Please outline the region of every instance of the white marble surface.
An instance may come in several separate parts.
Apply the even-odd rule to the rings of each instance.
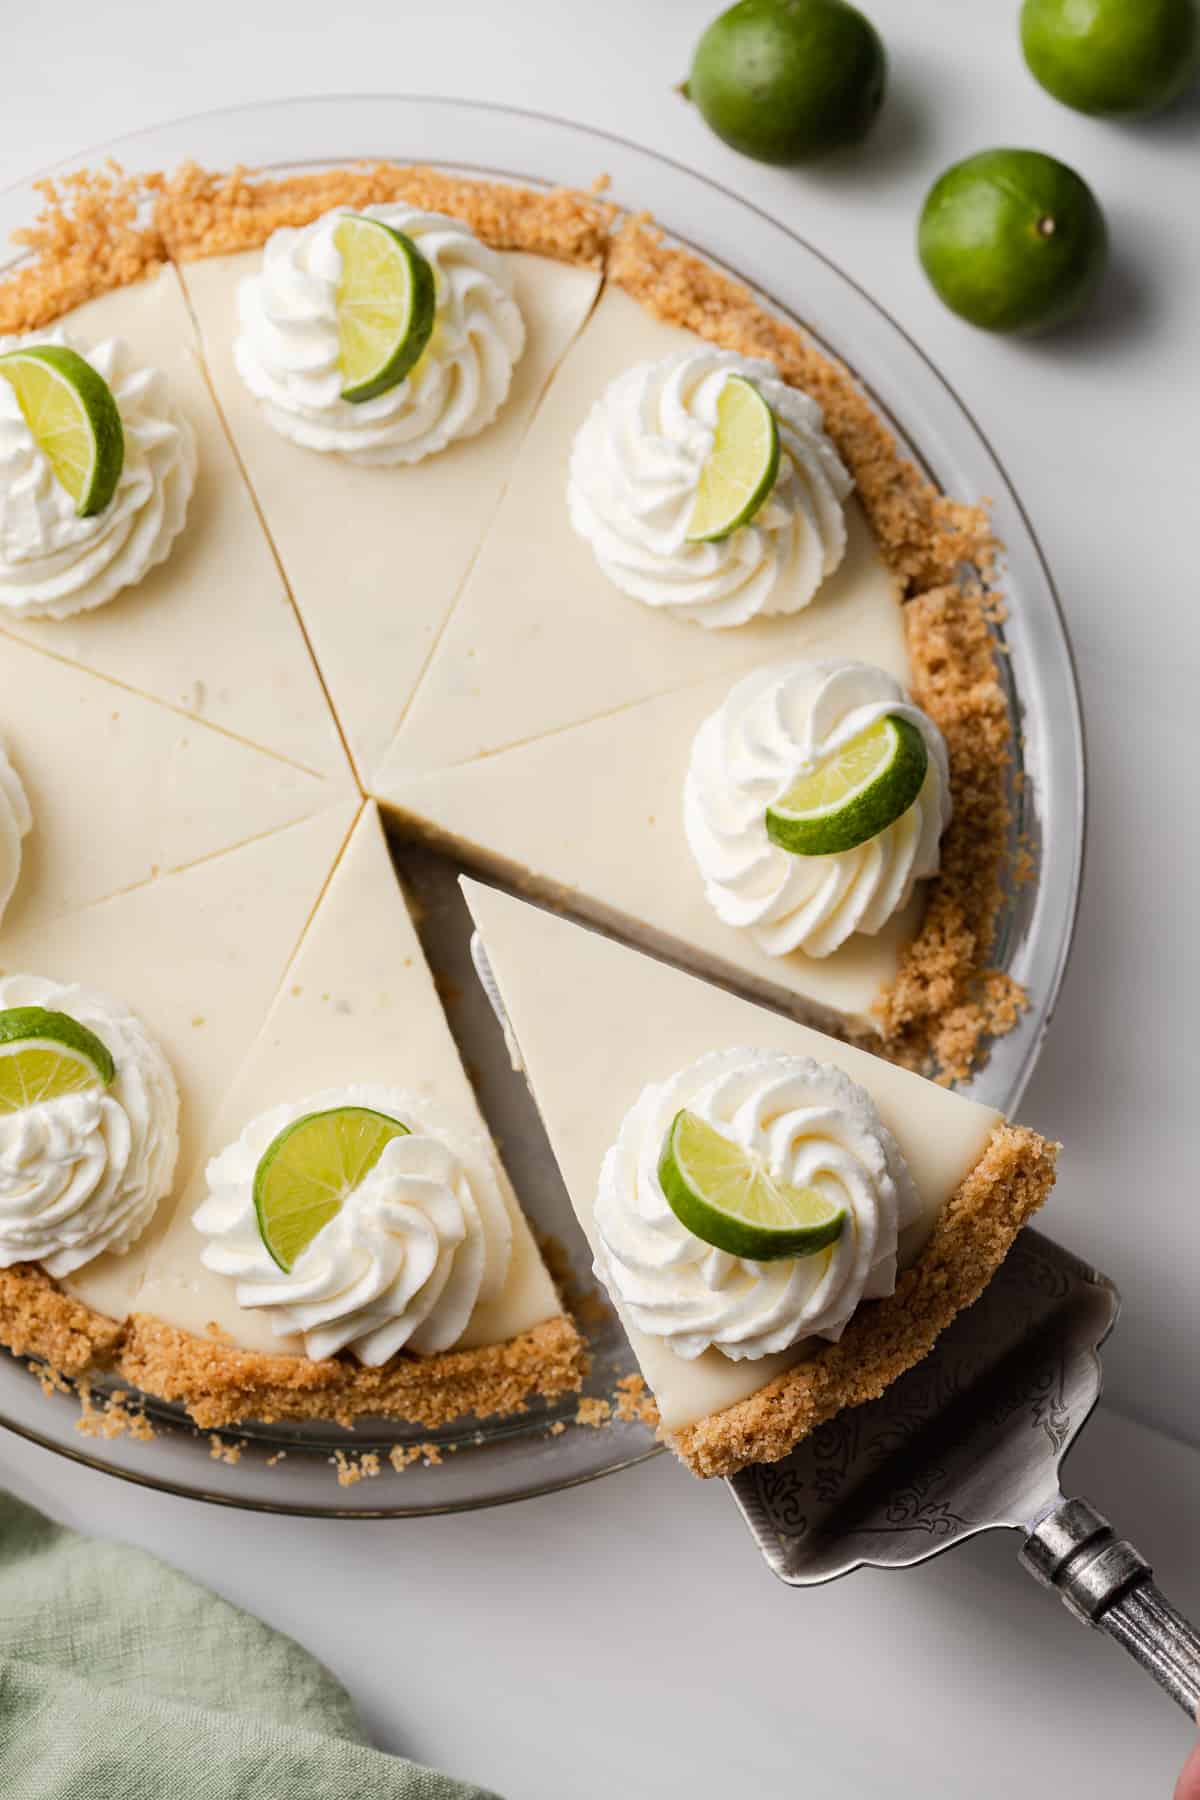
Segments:
[[[522,0],[515,6],[361,0],[348,17],[307,0],[209,0],[198,17],[131,0],[60,0],[54,9],[24,9],[0,69],[0,183],[139,126],[241,100],[364,89],[451,93],[535,107],[622,132],[720,179],[791,222],[883,300],[951,378],[1014,475],[1060,587],[1078,655],[1090,727],[1093,829],[1078,949],[1025,1116],[1069,1145],[1049,1228],[1120,1281],[1127,1310],[1106,1359],[1112,1405],[1200,1444],[1200,1359],[1195,1354],[1200,1224],[1192,1170],[1194,938],[1200,843],[1194,828],[1194,685],[1200,638],[1189,530],[1195,515],[1194,397],[1200,389],[1200,233],[1195,206],[1200,96],[1144,127],[1105,126],[1062,110],[1024,72],[1008,0],[869,0],[893,60],[888,107],[866,151],[806,174],[763,169],[725,150],[671,91],[716,0]],[[1187,1728],[1114,1651],[1073,1626],[1011,1568],[1011,1546],[992,1539],[913,1577],[865,1576],[804,1597],[777,1588],[755,1562],[722,1490],[698,1488],[665,1461],[590,1489],[499,1514],[411,1525],[342,1528],[237,1517],[142,1493],[5,1443],[0,1460],[11,1485],[71,1521],[146,1543],[297,1634],[345,1675],[378,1737],[524,1796],[658,1791],[856,1794],[1167,1793]],[[1115,237],[1112,277],[1088,323],[1037,345],[989,340],[948,316],[925,286],[911,244],[923,190],[949,160],[999,142],[1044,147],[1078,166],[1101,194]],[[1200,1613],[1191,1534],[1200,1498],[1200,1457],[1108,1415],[1077,1453],[1082,1484],[1152,1554],[1182,1600]],[[923,1730],[936,1700],[938,1738]]]

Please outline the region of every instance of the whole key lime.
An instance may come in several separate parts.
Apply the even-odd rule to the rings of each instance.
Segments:
[[[1156,112],[1180,95],[1194,77],[1200,64],[1200,11],[1195,0],[1024,0],[1021,16],[1022,44],[1027,65],[1040,84],[1063,103],[1087,114],[1120,117]]]
[[[740,0],[709,25],[697,45],[683,93],[696,103],[709,126],[731,147],[762,162],[793,164],[864,138],[882,103],[887,64],[883,44],[871,22],[846,0]]]
[[[947,307],[974,325],[996,332],[1030,334],[1057,326],[1076,313],[1097,286],[1106,262],[1107,234],[1102,210],[1087,183],[1068,166],[1038,151],[997,148],[974,155],[948,168],[928,192],[917,233],[919,256],[928,278]]]

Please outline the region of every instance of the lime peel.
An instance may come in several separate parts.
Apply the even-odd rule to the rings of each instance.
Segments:
[[[411,238],[383,221],[349,213],[338,222],[334,238],[342,263],[335,296],[343,400],[356,405],[379,396],[403,382],[424,351],[433,332],[436,310],[436,286],[433,267]]]
[[[757,1262],[808,1257],[826,1249],[842,1235],[849,1213],[815,1187],[797,1187],[774,1176],[760,1157],[724,1136],[699,1115],[685,1108],[675,1115],[660,1154],[658,1173],[661,1188],[677,1219],[694,1236],[731,1255]]]
[[[409,1127],[391,1116],[367,1107],[341,1106],[303,1115],[286,1125],[265,1149],[255,1172],[253,1194],[256,1216],[262,1241],[275,1263],[287,1273],[320,1230],[338,1214],[346,1198],[360,1185],[392,1139],[409,1134]]]
[[[791,854],[813,856],[847,852],[872,839],[907,812],[920,794],[928,766],[928,751],[921,730],[903,715],[887,714],[795,782],[765,810],[765,824],[769,840]]]
[[[107,1047],[97,1035],[69,1015],[35,1006],[6,1009],[0,1013],[0,1115],[13,1113],[46,1100],[107,1087],[115,1079],[115,1065]]]
[[[717,419],[713,447],[703,465],[686,534],[688,543],[720,541],[751,521],[769,497],[777,477],[780,459],[780,437],[773,409],[752,382],[741,376],[729,375],[722,387],[717,400]]]
[[[118,405],[106,381],[81,354],[65,345],[42,344],[0,354],[0,375],[11,384],[27,427],[50,464],[54,476],[74,502],[78,517],[91,517],[103,511],[113,498],[124,464],[124,434]]]

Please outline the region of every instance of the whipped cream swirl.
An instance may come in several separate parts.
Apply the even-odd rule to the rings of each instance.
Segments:
[[[747,929],[767,954],[782,956],[798,950],[811,957],[829,956],[855,932],[874,934],[909,901],[916,881],[938,872],[940,839],[951,811],[947,753],[940,731],[888,672],[857,662],[791,662],[766,665],[737,683],[722,706],[703,723],[695,739],[685,784],[684,819],[688,842],[704,880],[707,898],[724,923]],[[921,731],[929,755],[926,779],[914,804],[879,835],[852,850],[828,856],[796,856],[770,841],[764,812],[795,780],[889,713],[907,718]]]
[[[130,348],[120,339],[107,340],[86,351],[60,327],[21,338],[0,338],[0,352],[36,344],[66,345],[79,351],[108,384],[120,412],[124,436],[124,463],[115,493],[103,512],[81,519],[26,424],[11,384],[0,379],[0,616],[64,618],[103,605],[165,559],[183,526],[196,475],[197,455],[194,429],[173,401],[162,372],[138,365]]]
[[[32,813],[21,779],[7,756],[0,741],[0,922],[17,883],[22,862],[22,840],[32,828]]]
[[[524,349],[525,329],[506,262],[456,219],[391,203],[366,206],[360,216],[375,218],[408,236],[433,268],[436,286],[436,316],[432,337],[405,380],[371,400],[351,404],[341,398],[336,296],[342,261],[334,236],[349,208],[335,208],[304,228],[277,229],[265,245],[260,272],[242,281],[238,298],[240,327],[233,351],[239,373],[276,431],[309,449],[339,452],[358,463],[412,464],[484,429],[495,417],[508,394],[514,366]]]
[[[709,1054],[662,1083],[647,1086],[631,1109],[602,1165],[594,1218],[601,1243],[595,1268],[635,1326],[689,1360],[714,1347],[733,1360],[752,1359],[786,1349],[807,1336],[837,1341],[860,1301],[889,1295],[895,1288],[898,1232],[918,1214],[918,1196],[903,1157],[867,1093],[837,1068],[809,1058],[736,1048]],[[694,1236],[675,1216],[658,1180],[658,1161],[675,1114],[686,1106],[724,1136],[761,1158],[776,1178],[820,1190],[849,1213],[841,1235],[831,1247],[812,1256],[759,1263],[729,1255]]]
[[[234,1278],[239,1306],[271,1309],[272,1328],[280,1335],[302,1333],[308,1356],[320,1360],[348,1347],[366,1366],[379,1366],[403,1347],[425,1355],[449,1349],[460,1339],[476,1307],[497,1297],[506,1279],[512,1248],[511,1220],[490,1168],[483,1180],[469,1171],[426,1102],[392,1090],[356,1085],[274,1108],[248,1124],[239,1139],[210,1161],[207,1172],[209,1194],[192,1219],[208,1240],[201,1254],[206,1267]],[[407,1124],[410,1134],[392,1139],[364,1178],[286,1272],[275,1263],[260,1236],[253,1199],[254,1178],[261,1157],[281,1130],[306,1114],[343,1106],[367,1107]],[[475,1156],[472,1169],[488,1168],[487,1157]]]
[[[61,1278],[106,1251],[125,1252],[141,1234],[172,1184],[178,1152],[178,1092],[167,1060],[138,1018],[118,1003],[95,992],[33,976],[0,976],[0,1010],[31,1005],[66,1014],[99,1036],[113,1057],[116,1073],[108,1088],[41,1101],[12,1113],[0,1113],[0,1267],[37,1260],[52,1277]]]
[[[822,410],[810,397],[780,380],[772,364],[700,345],[627,370],[610,384],[577,433],[570,464],[568,503],[573,528],[589,542],[604,573],[622,591],[647,604],[715,629],[740,625],[761,614],[793,613],[809,605],[821,584],[840,564],[847,543],[843,503],[853,484],[824,428]],[[779,472],[771,493],[751,521],[718,542],[688,543],[686,537],[703,466],[713,448],[719,396],[730,374],[750,378],[776,414],[781,450]]]

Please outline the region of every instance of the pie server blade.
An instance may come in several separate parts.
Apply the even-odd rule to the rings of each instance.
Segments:
[[[1017,1560],[1042,1584],[1056,1590],[1075,1617],[1115,1638],[1193,1719],[1200,1703],[1200,1634],[1162,1597],[1145,1559],[1086,1500],[1063,1497],[1059,1465],[1095,1406],[1102,1386],[1099,1350],[1118,1317],[1120,1294],[1110,1280],[1034,1230],[1025,1230],[981,1298],[947,1329],[934,1352],[873,1402],[832,1418],[783,1461],[744,1470],[727,1484],[769,1567],[783,1581],[798,1588],[823,1583],[862,1567],[893,1568],[915,1565],[986,1529],[1009,1528],[1023,1533]]]

